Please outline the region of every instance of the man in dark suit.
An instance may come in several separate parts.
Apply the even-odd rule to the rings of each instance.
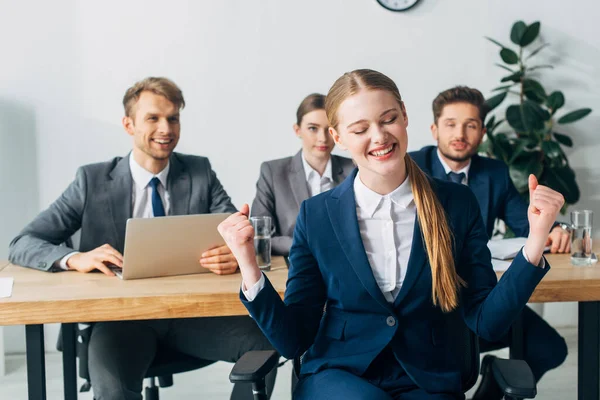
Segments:
[[[492,236],[495,220],[500,218],[518,237],[526,237],[529,232],[527,213],[528,207],[519,194],[510,178],[508,168],[502,161],[481,157],[476,153],[485,133],[484,121],[486,112],[483,96],[478,90],[459,86],[440,93],[433,101],[434,122],[431,126],[432,135],[438,146],[427,146],[418,151],[409,153],[423,171],[435,178],[447,180],[469,186],[474,193],[480,207],[488,236]],[[532,369],[536,380],[540,379],[545,372],[562,364],[567,354],[567,349],[564,339],[548,324],[527,306],[523,313],[526,346],[525,359]],[[547,245],[551,246],[551,252],[568,252],[570,247],[569,234],[559,226],[554,226],[549,235]],[[509,346],[511,339],[508,333],[500,342],[491,343],[480,339],[482,352]],[[481,386],[474,399],[500,399],[497,394],[485,392]]]
[[[46,271],[75,270],[81,272],[100,271],[108,275],[114,275],[108,265],[122,267],[126,219],[133,217],[139,218],[237,211],[220,183],[207,158],[174,153],[180,134],[180,111],[185,105],[181,90],[167,78],[146,78],[128,89],[123,100],[125,112],[122,122],[126,132],[133,138],[133,150],[125,158],[118,157],[106,162],[79,167],[74,181],[50,207],[38,215],[10,244],[9,257],[13,263]],[[200,318],[169,320],[103,322],[94,324],[89,343],[89,373],[96,400],[140,400],[143,378],[159,347],[166,347],[202,359],[234,362],[248,350],[271,349],[270,345],[251,318],[238,317]],[[237,272],[238,264],[226,245],[205,252],[199,261],[200,265],[217,274],[231,274]],[[79,250],[60,245],[80,229]],[[233,398],[252,398],[251,390],[235,388]],[[269,381],[272,389],[273,375]]]

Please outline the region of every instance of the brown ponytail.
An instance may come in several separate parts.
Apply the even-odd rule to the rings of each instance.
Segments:
[[[445,212],[435,193],[427,176],[417,165],[410,156],[405,155],[405,163],[417,210],[418,219],[431,269],[432,281],[432,300],[434,305],[439,305],[442,310],[446,312],[454,310],[458,305],[458,297],[457,292],[460,286],[465,286],[465,282],[460,278],[456,272],[452,250],[453,235],[449,227]]]
[[[432,298],[433,304],[438,306],[445,312],[450,312],[458,306],[458,289],[466,284],[456,272],[452,250],[453,237],[449,227],[445,211],[436,196],[427,177],[407,154],[405,158],[406,170],[411,182],[411,186],[417,210],[418,220],[431,270],[432,280]],[[325,109],[331,127],[337,128],[338,122],[337,112],[341,104],[346,98],[355,94],[362,90],[384,90],[392,93],[402,108],[404,107],[399,91],[395,83],[388,77],[376,71],[365,69],[361,69],[346,73],[336,81],[329,91],[325,103]]]

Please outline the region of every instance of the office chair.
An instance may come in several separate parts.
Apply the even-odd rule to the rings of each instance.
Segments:
[[[500,359],[493,356],[485,356],[482,365],[482,370],[486,370],[484,385],[492,385],[493,389],[503,394],[506,400],[518,400],[534,398],[537,394],[535,381],[532,372],[524,360]],[[480,365],[478,338],[465,324],[458,312],[454,312],[446,315],[448,319],[448,327],[447,331],[454,336],[448,339],[460,343],[456,357],[461,358],[461,367],[462,389],[464,393],[471,389],[477,381]],[[234,366],[230,374],[230,382],[235,383],[240,382],[251,383],[254,395],[254,400],[267,400],[264,377],[267,373],[278,364],[279,354],[274,351],[252,351],[243,355]],[[294,359],[294,373],[299,377],[301,359]]]
[[[144,400],[159,400],[159,388],[165,388],[173,385],[173,375],[198,369],[212,364],[215,362],[196,358],[171,350],[162,349],[159,347],[158,352],[152,364],[148,370],[146,376],[148,383],[144,390]],[[69,325],[69,329],[75,328],[76,354],[72,356],[79,358],[79,377],[87,381],[80,387],[80,392],[86,392],[91,389],[91,385],[88,367],[88,346],[93,324],[62,324],[61,327],[57,344],[57,350],[63,351],[62,339],[63,331]],[[75,400],[76,396],[68,396],[65,393],[65,400]],[[75,384],[76,378],[72,376],[69,381]]]

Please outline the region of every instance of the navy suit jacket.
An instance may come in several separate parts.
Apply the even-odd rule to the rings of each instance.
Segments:
[[[387,345],[391,346],[400,364],[417,385],[431,392],[461,392],[459,345],[453,340],[447,314],[431,303],[432,279],[419,225],[416,220],[407,274],[394,304],[386,301],[375,280],[360,236],[353,185],[356,169],[340,186],[304,201],[299,212],[290,253],[290,267],[285,296],[283,302],[267,279],[264,289],[249,303],[241,291],[240,298],[274,347],[286,358],[302,357],[301,375],[311,374],[327,368],[340,368],[360,376]],[[498,283],[491,265],[488,241],[478,204],[472,192],[465,186],[433,179],[434,190],[447,213],[454,237],[454,258],[458,273],[468,284],[461,291],[457,313],[478,336],[493,341],[506,332],[550,266],[542,269],[528,263],[520,253]]]
[[[493,231],[495,219],[498,218],[504,221],[518,237],[526,237],[529,233],[529,224],[527,216],[527,205],[518,192],[509,176],[509,170],[505,163],[499,160],[473,155],[468,177],[468,185],[475,195],[480,207],[487,234],[491,238]],[[427,146],[418,151],[408,153],[422,170],[433,178],[448,180],[447,176],[437,154],[437,146]]]

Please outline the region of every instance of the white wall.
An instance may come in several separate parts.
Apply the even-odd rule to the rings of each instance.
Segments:
[[[0,0],[0,50],[3,56],[0,65],[0,121],[2,187],[0,239],[6,244],[25,222],[56,198],[71,180],[78,165],[126,154],[131,142],[120,126],[122,94],[135,81],[151,74],[168,76],[182,87],[189,107],[182,113],[182,136],[178,151],[207,155],[236,205],[252,201],[260,161],[293,154],[300,146],[291,129],[297,104],[306,94],[316,91],[324,93],[341,73],[360,67],[378,69],[396,80],[409,110],[410,150],[432,143],[428,128],[431,121],[430,102],[438,92],[456,84],[468,84],[489,94],[504,72],[492,64],[498,61],[497,48],[482,38],[485,34],[509,44],[508,33],[514,20],[542,21],[543,39],[553,45],[539,61],[551,61],[557,69],[543,72],[542,81],[548,89],[563,89],[569,110],[589,105],[595,113],[563,131],[572,134],[576,150],[569,151],[571,162],[576,169],[584,198],[579,205],[593,208],[600,217],[600,165],[597,127],[600,123],[600,34],[596,19],[600,5],[592,0],[571,2],[568,6],[561,0],[507,0],[503,1],[459,0],[426,0],[408,13],[389,13],[372,0],[308,0],[166,1],[152,0],[95,2],[67,0],[49,2]],[[12,351],[23,349],[22,331],[7,331],[6,347]],[[561,313],[548,316],[555,323],[573,322],[576,315],[573,306]],[[15,204],[5,197],[7,191],[21,200]],[[6,255],[6,246],[0,247],[0,258]],[[20,212],[8,211],[9,204]]]

